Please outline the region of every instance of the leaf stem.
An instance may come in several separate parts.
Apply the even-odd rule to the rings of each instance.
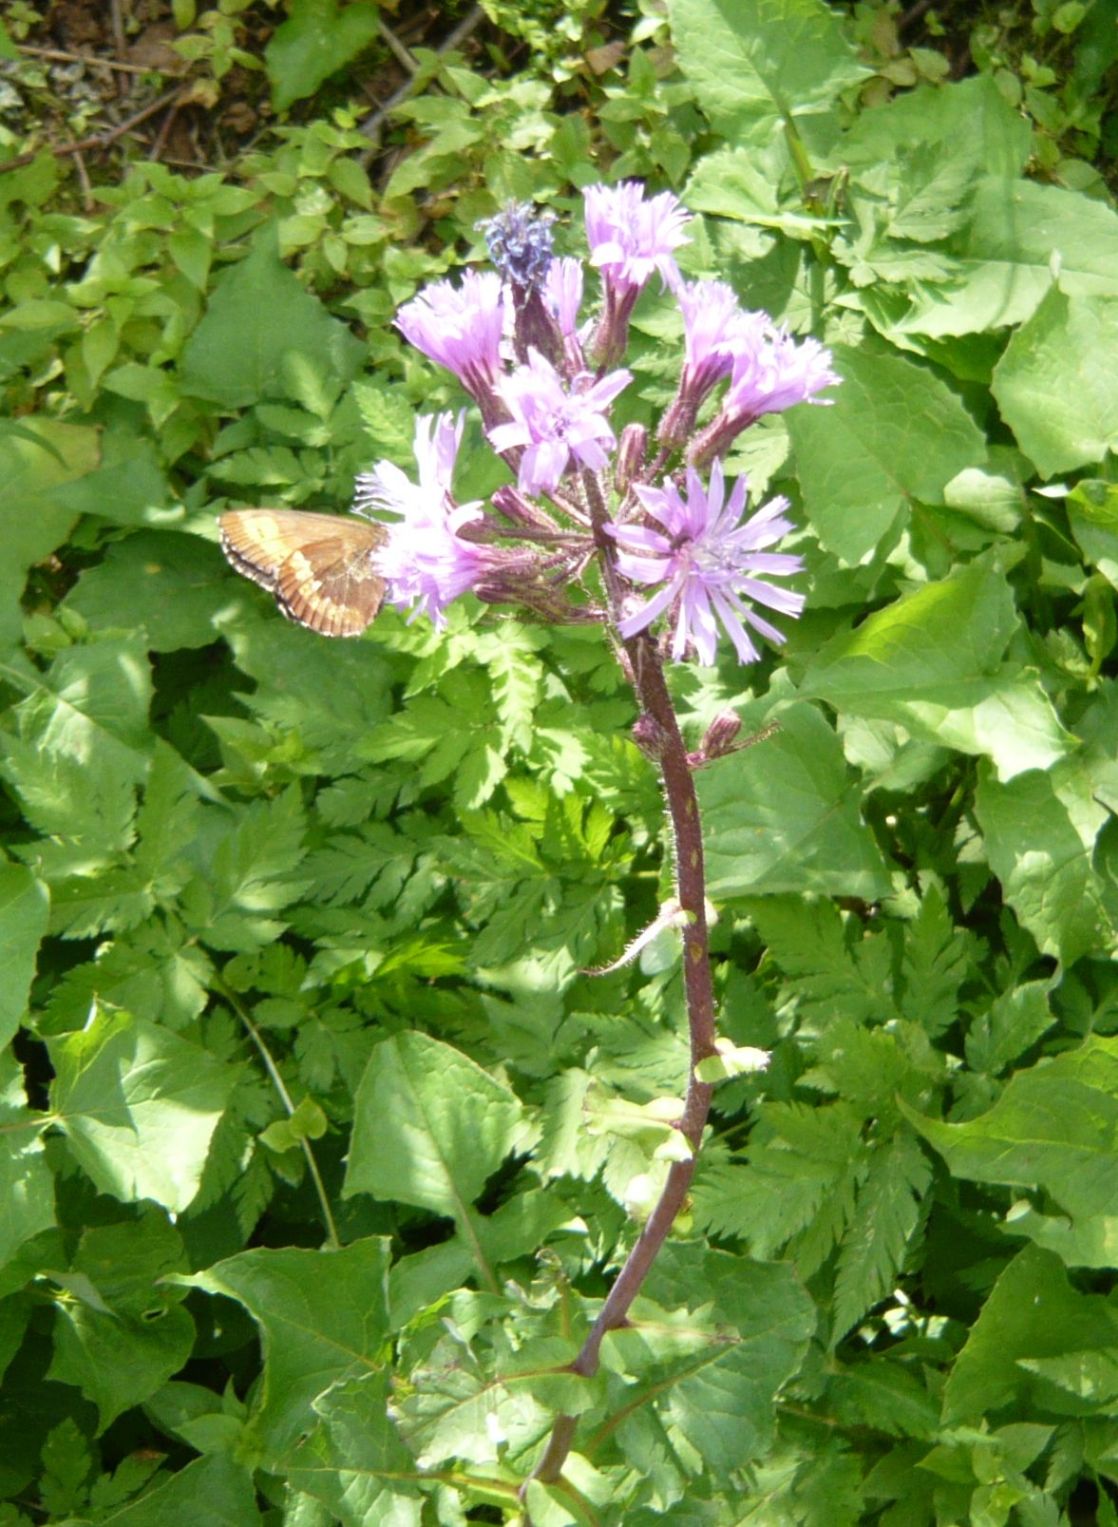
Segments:
[[[289,1117],[294,1115],[296,1108],[273,1056],[243,1003],[220,977],[215,976],[212,984],[237,1015],[258,1051],[267,1072]],[[309,1140],[303,1137],[300,1142],[315,1191],[318,1198],[326,1231],[326,1245],[333,1249],[340,1248],[341,1242],[323,1181]]]

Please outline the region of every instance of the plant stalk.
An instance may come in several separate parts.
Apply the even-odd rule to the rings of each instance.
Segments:
[[[704,859],[699,809],[692,772],[664,674],[663,663],[654,643],[643,635],[625,644],[633,684],[644,714],[655,723],[660,765],[674,844],[678,901],[687,918],[682,931],[684,984],[690,1036],[690,1073],[683,1113],[678,1126],[692,1148],[689,1159],[671,1164],[661,1196],[621,1269],[583,1345],[570,1370],[588,1378],[598,1371],[603,1336],[627,1323],[628,1312],[667,1237],[690,1187],[714,1088],[696,1079],[696,1064],[715,1053],[714,1000],[706,915]],[[532,1478],[548,1483],[557,1480],[575,1439],[576,1417],[560,1414]]]

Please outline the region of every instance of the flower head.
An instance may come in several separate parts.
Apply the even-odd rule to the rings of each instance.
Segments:
[[[833,370],[831,353],[812,337],[797,341],[783,331],[774,331],[766,324],[759,325],[746,321],[738,325],[733,338],[731,380],[724,402],[727,415],[741,415],[748,423],[762,414],[782,410],[804,401],[812,401],[816,392],[842,380]],[[742,314],[744,320],[755,319],[758,315]]]
[[[358,477],[354,508],[361,513],[373,508],[390,510],[402,517],[388,526],[388,539],[377,555],[378,569],[388,583],[388,598],[400,609],[423,610],[438,628],[445,624],[444,606],[479,582],[489,569],[490,554],[486,548],[460,537],[461,527],[479,518],[479,502],[456,505],[451,495],[451,482],[464,419],[445,414],[417,418],[415,436],[418,483],[413,482],[391,462],[382,462],[372,472]]]
[[[428,357],[452,372],[476,399],[488,396],[501,372],[500,348],[508,317],[505,292],[499,274],[467,270],[458,289],[448,281],[434,282],[398,310],[396,323],[407,340]]]
[[[595,185],[584,189],[586,235],[590,249],[590,263],[601,270],[608,286],[640,291],[655,270],[671,285],[679,278],[673,251],[688,240],[684,230],[689,218],[677,198],[668,191],[645,200],[643,185],[632,181],[613,186]]]
[[[629,371],[619,370],[593,381],[588,374],[576,379],[568,392],[555,368],[538,351],[532,350],[526,364],[504,378],[498,392],[513,418],[488,430],[490,442],[500,452],[522,449],[518,470],[518,485],[524,493],[552,492],[573,458],[592,471],[604,467],[615,438],[604,411],[631,378]]]
[[[671,481],[662,489],[638,485],[635,491],[656,525],[616,525],[609,528],[619,547],[618,568],[626,577],[638,583],[663,585],[643,606],[624,617],[618,628],[625,640],[645,629],[659,616],[668,611],[674,627],[671,649],[673,659],[680,660],[691,643],[705,665],[714,664],[719,623],[727,633],[742,663],[754,661],[760,656],[746,626],[778,645],[785,638],[753,607],[758,604],[794,617],[803,609],[803,595],[772,586],[763,576],[786,576],[802,569],[800,557],[765,551],[791,530],[785,498],[775,498],[743,521],[747,495],[747,480],[741,476],[725,502],[722,464],[715,461],[707,490],[695,470],[687,469],[685,496]]]
[[[493,265],[503,278],[520,287],[537,287],[544,279],[552,262],[551,226],[555,216],[548,212],[540,212],[530,203],[511,202],[497,215],[477,224],[484,236]]]

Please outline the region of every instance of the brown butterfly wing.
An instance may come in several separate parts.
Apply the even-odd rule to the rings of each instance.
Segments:
[[[361,635],[378,613],[384,600],[385,582],[375,567],[375,551],[386,541],[386,527],[359,518],[276,509],[232,510],[220,516],[221,545],[231,566],[272,593],[283,615],[326,636],[347,637]]]

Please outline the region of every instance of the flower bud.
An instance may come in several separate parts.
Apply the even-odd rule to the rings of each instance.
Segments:
[[[640,477],[645,466],[647,449],[647,430],[643,425],[634,422],[625,426],[620,434],[615,465],[615,484],[618,492],[624,494],[632,482]]]

